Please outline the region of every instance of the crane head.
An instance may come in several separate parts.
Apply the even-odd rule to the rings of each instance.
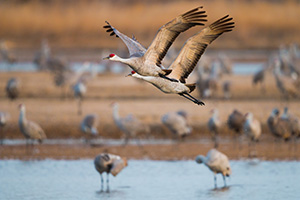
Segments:
[[[130,76],[131,76],[135,74],[136,72],[135,71],[131,71],[131,73],[130,73],[125,77]]]
[[[107,57],[103,58],[103,60],[108,59],[110,60],[111,59],[115,57],[116,55],[112,53],[113,54],[111,54]]]

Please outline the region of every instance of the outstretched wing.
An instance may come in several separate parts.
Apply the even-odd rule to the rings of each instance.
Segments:
[[[143,55],[146,51],[145,47],[142,46],[133,35],[133,38],[130,38],[124,34],[120,32],[112,26],[106,21],[107,25],[103,26],[103,28],[107,29],[106,32],[111,32],[110,35],[110,36],[117,35],[115,36],[121,38],[123,42],[124,42],[127,47],[129,51],[130,55],[131,56],[135,54]]]
[[[173,71],[167,77],[179,80],[184,83],[186,79],[193,70],[201,56],[204,52],[207,46],[223,33],[231,31],[234,27],[234,23],[231,17],[230,19],[227,14],[226,16],[216,21],[195,35],[188,39],[179,54],[175,61],[171,64],[170,68]]]
[[[149,47],[148,47],[147,51],[144,56],[147,61],[153,62],[158,66],[160,66],[162,60],[165,56],[168,50],[174,41],[180,33],[185,31],[194,26],[199,25],[205,25],[202,23],[208,21],[205,19],[208,15],[205,15],[205,11],[199,9],[202,9],[202,7],[198,7],[183,14],[177,17],[160,28],[156,36]]]

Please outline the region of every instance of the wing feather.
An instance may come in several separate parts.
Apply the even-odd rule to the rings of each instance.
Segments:
[[[131,38],[120,32],[112,26],[106,21],[107,25],[106,25],[102,27],[106,29],[106,32],[110,33],[110,37],[111,36],[117,35],[115,36],[118,37],[124,42],[128,49],[130,56],[137,54],[140,55],[144,55],[145,51],[146,53],[146,48],[138,42],[136,38],[135,37]]]
[[[225,32],[233,31],[232,30],[234,27],[234,22],[232,22],[232,18],[227,18],[230,16],[226,15],[213,23],[195,35],[188,39],[179,54],[175,61],[171,64],[170,68],[173,71],[167,77],[172,78],[179,80],[184,83],[186,79],[193,70],[201,56],[204,52],[208,45],[214,41],[218,37]]]
[[[177,17],[161,27],[155,37],[151,44],[148,48],[146,54],[145,52],[144,58],[150,62],[154,62],[157,66],[161,66],[161,62],[162,60],[165,56],[168,50],[174,41],[180,33],[185,31],[194,26],[199,25],[204,25],[203,23],[207,21],[206,19],[207,15],[205,15],[205,11],[201,10],[204,7],[198,7],[196,8],[191,10]]]

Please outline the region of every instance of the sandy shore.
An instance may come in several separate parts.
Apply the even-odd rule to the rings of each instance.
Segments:
[[[21,97],[12,102],[5,97],[5,93],[0,93],[0,110],[9,113],[10,117],[4,131],[4,139],[25,139],[18,128],[18,106],[21,102],[26,105],[27,118],[36,122],[44,129],[49,139],[79,139],[83,137],[79,127],[80,122],[86,114],[95,113],[99,115],[100,121],[98,128],[99,132],[99,138],[108,139],[121,139],[123,135],[113,122],[111,103],[118,102],[120,106],[120,116],[132,114],[150,126],[151,134],[139,134],[138,137],[145,140],[150,139],[165,139],[170,140],[173,135],[162,125],[160,120],[162,115],[170,111],[185,110],[188,114],[188,123],[192,126],[193,130],[187,141],[177,145],[169,144],[144,144],[144,151],[137,145],[121,146],[112,146],[108,145],[92,147],[84,144],[47,144],[37,145],[34,150],[27,151],[25,145],[4,145],[0,147],[0,159],[43,159],[47,158],[64,159],[92,158],[100,152],[109,152],[119,154],[134,159],[160,159],[164,160],[185,159],[193,159],[199,153],[205,154],[209,149],[213,147],[207,127],[211,109],[218,108],[223,126],[220,135],[223,139],[219,148],[234,159],[248,156],[247,139],[243,142],[241,151],[237,146],[231,132],[226,125],[227,116],[236,108],[244,113],[251,112],[262,124],[263,135],[257,147],[257,157],[262,159],[273,160],[295,159],[299,160],[300,150],[292,148],[290,143],[282,144],[278,147],[268,129],[266,122],[271,110],[276,107],[282,111],[286,105],[294,115],[300,116],[299,103],[298,99],[282,100],[279,93],[275,90],[274,81],[271,77],[267,77],[267,93],[262,94],[258,88],[252,88],[251,81],[251,76],[233,76],[229,79],[234,82],[234,89],[232,100],[228,101],[222,99],[220,90],[215,99],[205,99],[206,106],[198,106],[177,95],[165,95],[150,85],[126,78],[122,75],[112,75],[100,76],[89,82],[87,95],[83,102],[83,115],[77,115],[77,101],[70,96],[62,100],[60,96],[60,91],[53,85],[50,74],[44,73],[26,73],[11,72],[7,73],[0,73],[0,88],[3,92],[6,81],[12,76],[20,77],[22,85]],[[197,91],[192,94],[197,97]]]
[[[47,144],[37,145],[28,148],[24,145],[6,145],[0,146],[0,159],[20,159],[24,160],[33,159],[93,159],[97,154],[105,152],[116,154],[132,159],[172,160],[178,160],[193,159],[200,154],[206,154],[212,147],[212,143],[206,141],[206,142],[201,141],[197,142],[195,141],[188,141],[180,143],[166,144],[150,144],[141,146],[137,145],[130,145],[124,146],[120,145],[114,146],[103,145],[97,146],[91,146],[83,143],[74,145],[67,144],[53,145]],[[240,145],[229,140],[226,140],[220,143],[219,150],[227,154],[230,159],[238,159],[255,158],[265,160],[300,160],[300,148],[291,143],[274,143],[273,141],[257,143],[256,150],[251,150],[251,154],[249,158],[249,154],[248,144],[244,142]]]

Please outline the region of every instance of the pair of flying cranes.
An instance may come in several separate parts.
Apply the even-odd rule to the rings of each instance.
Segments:
[[[110,34],[111,36],[115,35],[120,38],[124,42],[128,49],[130,54],[130,58],[121,58],[114,54],[110,54],[106,59],[123,63],[127,65],[134,70],[128,75],[145,81],[150,83],[165,93],[177,94],[199,105],[204,105],[204,102],[201,101],[189,94],[195,89],[196,84],[187,84],[186,80],[195,67],[202,54],[203,54],[208,45],[214,41],[218,37],[225,32],[233,31],[234,23],[229,15],[227,15],[219,19],[190,38],[186,41],[179,54],[172,64],[167,69],[162,66],[161,62],[170,47],[179,34],[197,25],[203,26],[207,16],[201,6],[191,10],[177,17],[161,27],[155,37],[148,49],[142,46],[135,38],[131,38],[120,32],[107,22],[107,25],[104,26]]]

